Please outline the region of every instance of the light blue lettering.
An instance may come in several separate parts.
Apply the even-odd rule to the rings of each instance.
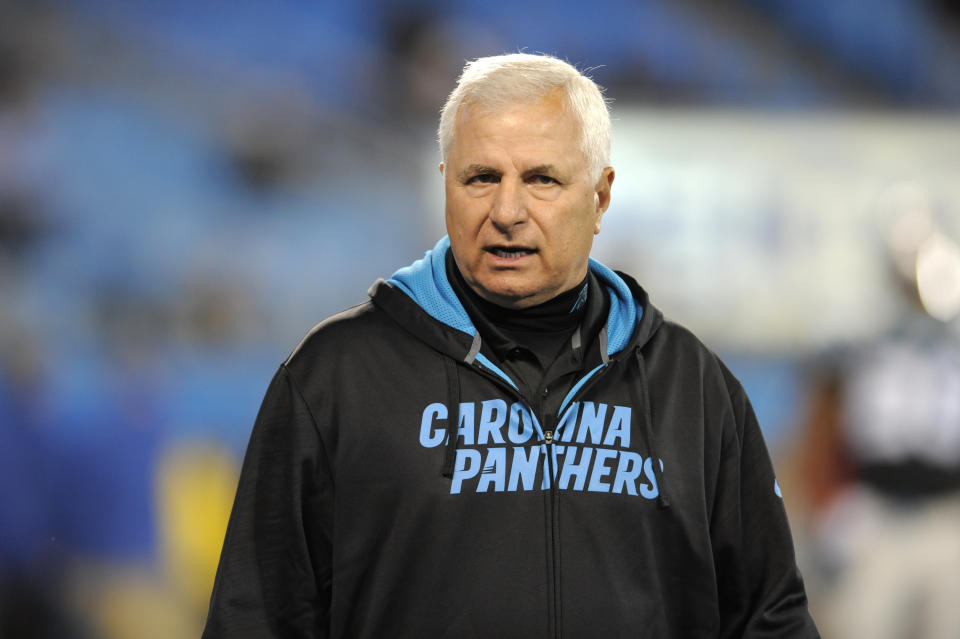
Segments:
[[[603,446],[615,446],[618,439],[620,442],[619,447],[630,448],[630,438],[631,408],[622,406],[614,406],[614,410],[611,423],[603,442]]]
[[[534,419],[532,415],[525,405],[519,402],[511,404],[508,431],[508,438],[512,444],[521,444],[526,442],[534,435]]]
[[[531,447],[528,449],[521,447],[515,447],[508,485],[508,491],[512,492],[517,490],[519,481],[522,479],[523,490],[532,490],[536,476],[540,449],[536,447]]]
[[[456,455],[454,471],[451,483],[450,494],[459,494],[461,490],[462,482],[466,479],[474,477],[479,473],[481,462],[481,455],[479,451],[472,449],[458,449]]]
[[[500,431],[505,423],[507,415],[507,403],[503,400],[497,399],[487,400],[482,402],[481,414],[478,426],[477,441],[478,446],[490,443],[505,444],[504,439]]]
[[[505,484],[506,449],[501,447],[488,449],[483,470],[476,491],[479,492],[487,492],[489,486],[493,483],[494,492],[503,492]]]
[[[423,412],[420,429],[420,442],[423,447],[430,448],[440,445],[446,439],[446,430],[433,429],[433,422],[438,419],[442,420],[447,418],[448,412],[447,407],[441,403],[432,403],[425,408]]]
[[[543,477],[541,485],[541,489],[549,489],[556,477],[559,461],[559,456],[563,454],[565,447],[555,444],[551,445],[551,452],[546,445],[542,443],[541,449],[543,460]],[[547,453],[552,453],[553,469],[553,475],[551,478],[551,473],[549,468],[550,462],[550,457]]]
[[[590,443],[599,444],[603,441],[603,429],[607,408],[607,404],[595,404],[592,402],[584,402],[582,415],[576,439],[577,443],[586,443],[588,433],[590,437]]]
[[[605,477],[610,474],[611,469],[604,463],[617,455],[618,451],[607,449],[597,449],[595,457],[589,485],[588,490],[594,492],[610,492],[610,485],[601,481]]]
[[[637,496],[636,481],[642,471],[643,463],[643,457],[636,453],[631,451],[621,451],[612,490],[613,493],[619,494],[623,494],[625,489],[628,495]]]
[[[473,403],[461,403],[459,407],[459,414],[458,437],[462,439],[465,445],[474,445],[474,407]]]
[[[644,475],[650,484],[640,483],[640,492],[642,496],[648,499],[655,499],[659,494],[659,489],[653,467],[653,458],[647,458],[643,464]],[[660,459],[660,465],[662,471],[663,463]]]
[[[563,490],[567,489],[568,484],[571,477],[576,477],[574,484],[574,490],[583,490],[589,471],[593,448],[589,447],[580,447],[580,458],[578,463],[576,460],[576,452],[579,447],[569,447],[564,460],[564,465],[557,484],[558,488]]]

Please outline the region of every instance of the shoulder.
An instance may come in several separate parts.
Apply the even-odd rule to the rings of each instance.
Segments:
[[[718,355],[688,328],[668,319],[664,319],[657,331],[653,334],[644,349],[659,358],[671,361],[675,367],[722,377],[725,369]]]
[[[666,318],[644,348],[647,358],[658,365],[660,370],[676,380],[699,386],[702,392],[731,407],[745,399],[745,392],[740,382],[715,351],[707,345],[688,328]]]
[[[318,363],[323,363],[323,367],[327,369],[335,368],[338,361],[374,350],[379,342],[396,340],[400,328],[372,303],[367,301],[328,317],[316,324],[301,340],[284,362],[284,366],[296,377],[302,377],[307,371],[315,369]]]

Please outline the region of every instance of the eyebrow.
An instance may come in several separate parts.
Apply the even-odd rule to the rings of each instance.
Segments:
[[[523,172],[523,178],[541,174],[554,175],[558,173],[558,172],[555,166],[550,164],[542,164]]]
[[[501,171],[486,165],[480,164],[472,164],[461,171],[458,176],[461,180],[465,180],[472,176],[484,174],[491,174],[500,175]],[[555,175],[559,172],[553,164],[542,164],[531,168],[523,172],[523,177],[525,178],[541,174]]]

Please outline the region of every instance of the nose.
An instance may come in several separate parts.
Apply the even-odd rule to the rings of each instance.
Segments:
[[[527,218],[527,212],[523,200],[523,192],[522,185],[511,179],[502,178],[499,184],[489,217],[494,226],[501,232],[508,232],[513,226],[524,223]]]

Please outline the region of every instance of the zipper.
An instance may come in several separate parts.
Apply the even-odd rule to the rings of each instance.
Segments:
[[[552,585],[553,615],[551,619],[553,626],[552,636],[556,639],[562,639],[562,609],[559,534],[559,492],[557,487],[558,469],[554,469],[553,448],[555,441],[555,431],[552,425],[561,418],[559,414],[548,424],[546,415],[543,410],[542,399],[547,395],[542,392],[539,396],[538,419],[549,427],[543,432],[548,462],[547,467],[550,474],[550,537],[552,572],[551,570]],[[611,363],[616,360],[611,359],[606,365],[595,373],[570,399],[567,406],[575,401],[587,391],[609,368]]]
[[[516,388],[506,383],[504,379],[490,371],[479,362],[475,361],[470,366],[484,377],[493,381],[512,395],[526,404],[532,414],[536,415],[546,448],[547,464],[545,470],[549,475],[550,487],[549,496],[548,538],[550,563],[549,569],[550,579],[548,585],[548,605],[552,610],[552,614],[548,614],[548,635],[560,639],[561,629],[559,574],[559,560],[557,542],[559,524],[557,510],[557,493],[554,468],[553,451],[555,433],[553,427],[543,428],[547,423],[542,400],[545,395],[542,391],[537,397],[538,401],[534,403]]]
[[[549,386],[543,386],[537,396],[538,403],[537,408],[538,418],[542,425],[547,462],[545,471],[549,473],[549,515],[548,519],[549,531],[550,582],[548,591],[548,595],[552,603],[552,614],[549,618],[553,629],[548,628],[548,633],[556,639],[560,639],[562,628],[562,609],[561,604],[559,538],[559,497],[556,484],[558,472],[553,456],[555,429],[557,422],[551,415],[547,415],[544,409],[544,401],[549,394]]]
[[[558,490],[556,485],[557,475],[553,457],[554,435],[554,430],[547,430],[544,434],[548,462],[547,467],[550,477],[549,501],[550,507],[549,527],[551,562],[551,582],[550,594],[553,605],[553,614],[551,619],[553,626],[552,636],[556,639],[561,639],[562,619],[560,573]]]
[[[546,471],[549,475],[549,521],[550,583],[548,589],[548,600],[552,603],[553,613],[550,617],[551,628],[547,632],[556,639],[562,639],[561,585],[560,570],[558,492],[556,484],[557,476],[553,456],[553,447],[555,443],[555,431],[552,424],[559,420],[560,414],[548,424],[548,418],[543,409],[543,401],[548,389],[544,389],[537,397],[535,413],[541,429],[547,457]],[[474,361],[472,367],[485,377],[494,381],[512,395],[522,401],[533,411],[535,405],[517,389],[506,383],[504,379],[490,371],[479,362]],[[574,402],[604,374],[614,360],[613,360],[595,373],[577,392],[570,400],[567,405]]]

